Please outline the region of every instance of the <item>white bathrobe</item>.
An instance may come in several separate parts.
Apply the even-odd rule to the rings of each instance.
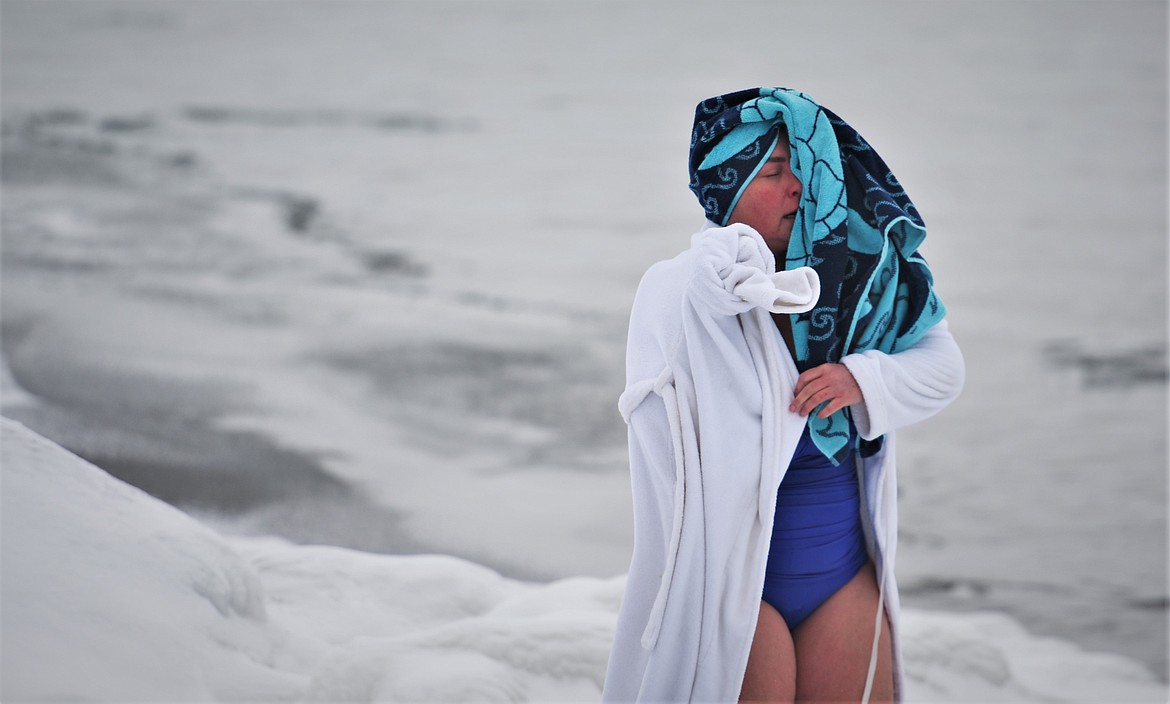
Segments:
[[[804,428],[805,418],[787,411],[799,373],[769,313],[799,313],[813,308],[820,291],[816,273],[808,267],[774,273],[774,260],[760,236],[745,224],[716,227],[708,223],[681,255],[653,265],[642,278],[631,313],[627,352],[627,385],[618,406],[627,422],[635,523],[634,551],[603,691],[604,701],[673,701],[732,702],[738,698],[758,615],[778,488]],[[893,626],[895,692],[900,691],[901,663],[898,636],[899,601],[893,571],[897,524],[893,429],[927,418],[951,401],[961,389],[964,371],[962,358],[944,320],[911,349],[895,354],[868,351],[842,359],[861,389],[865,402],[852,407],[854,421],[862,438],[886,437],[880,453],[859,461],[863,522],[869,553],[875,563],[885,607]]]

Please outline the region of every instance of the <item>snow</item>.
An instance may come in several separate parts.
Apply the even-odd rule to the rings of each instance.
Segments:
[[[472,562],[443,555],[379,556],[335,547],[295,546],[274,538],[225,538],[188,515],[120,481],[17,422],[0,418],[3,491],[0,495],[2,631],[7,645],[0,654],[0,698],[16,701],[597,701],[625,578],[574,577],[541,584],[513,580]],[[905,624],[910,701],[1160,701],[1167,692],[1139,663],[1117,655],[1086,652],[1063,640],[1033,637],[1006,615],[990,613],[964,615],[907,610]]]
[[[180,512],[116,480],[46,440],[5,419],[3,428],[2,577],[4,651],[2,693],[5,699],[96,700],[284,698],[295,692],[295,677],[271,667],[279,641],[273,640],[258,577],[241,555],[213,533]]]
[[[525,584],[461,559],[437,555],[401,557],[368,554],[331,547],[295,547],[274,539],[229,541],[184,513],[116,479],[14,421],[2,419],[2,450],[2,632],[7,645],[2,652],[0,694],[5,701],[264,701],[577,700],[598,698],[624,579],[573,578],[545,584]]]

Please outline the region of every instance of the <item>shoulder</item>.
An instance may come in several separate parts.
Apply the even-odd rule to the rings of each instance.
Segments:
[[[636,359],[651,366],[667,362],[672,356],[682,329],[682,303],[693,268],[691,261],[693,254],[689,249],[674,257],[651,265],[643,275],[637,289],[630,315],[627,343],[630,355],[626,358],[628,366]]]
[[[690,262],[693,257],[693,251],[688,249],[669,259],[657,262],[648,268],[640,280],[635,298],[635,306],[653,306],[661,303],[667,299],[680,300],[688,282],[692,269]]]
[[[649,325],[664,318],[677,317],[681,315],[681,304],[693,272],[693,251],[688,249],[670,259],[657,262],[649,267],[641,278],[635,296],[631,313],[631,325]]]

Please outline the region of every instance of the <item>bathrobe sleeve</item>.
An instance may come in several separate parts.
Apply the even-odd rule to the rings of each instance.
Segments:
[[[659,698],[687,700],[690,682],[655,676],[654,651],[644,645],[648,633],[656,633],[665,605],[664,585],[669,583],[674,564],[682,507],[678,428],[672,428],[668,404],[675,400],[673,372],[668,363],[681,339],[681,282],[680,261],[656,263],[644,276],[632,307],[627,344],[627,386],[619,401],[619,409],[628,426],[631,488],[635,518],[633,554],[604,685],[602,701],[635,701],[643,698],[649,689]],[[698,643],[697,633],[689,633],[682,643]]]
[[[653,651],[643,647],[641,641],[658,595],[666,567],[673,512],[671,498],[676,491],[672,457],[659,449],[670,444],[670,433],[664,406],[660,398],[647,398],[634,409],[629,419],[629,448],[632,468],[631,486],[634,503],[637,509],[633,552],[626,586],[618,616],[619,631],[610,655],[603,691],[603,701],[637,701],[640,695]]]
[[[855,425],[863,438],[871,440],[902,427],[916,423],[935,414],[956,398],[962,389],[965,375],[964,361],[958,346],[949,331],[947,321],[943,320],[931,328],[921,340],[909,349],[891,354],[873,350],[847,355],[841,360],[856,380],[863,396],[863,402],[851,407]]]

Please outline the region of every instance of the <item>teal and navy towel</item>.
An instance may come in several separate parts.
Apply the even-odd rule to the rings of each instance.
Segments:
[[[804,188],[784,267],[812,266],[819,274],[822,288],[818,305],[809,312],[793,316],[793,337],[800,372],[827,362],[837,362],[847,354],[871,350],[893,353],[910,347],[945,315],[945,308],[933,291],[931,271],[917,251],[927,232],[917,210],[883,160],[853,128],[802,92],[783,88],[759,88],[730,93],[705,100],[697,105],[690,149],[690,186],[712,223],[726,225],[740,195],[786,132],[791,151],[791,168]],[[826,419],[809,416],[809,427],[816,446],[837,464],[848,455],[849,427],[845,409]]]

